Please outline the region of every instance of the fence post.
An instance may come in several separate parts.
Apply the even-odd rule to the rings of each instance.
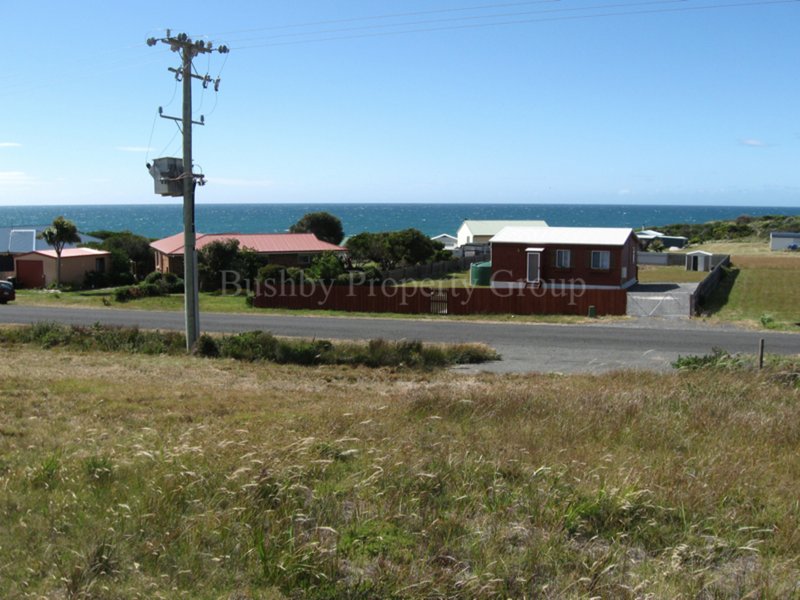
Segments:
[[[758,363],[758,368],[763,369],[764,360],[765,340],[764,338],[761,338],[759,342]]]

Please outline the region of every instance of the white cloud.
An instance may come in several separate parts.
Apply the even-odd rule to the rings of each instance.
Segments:
[[[0,171],[0,186],[13,186],[26,185],[34,183],[33,178],[21,171]]]
[[[256,187],[263,188],[272,187],[275,183],[270,180],[258,180],[240,179],[218,178],[208,178],[209,182],[216,185],[232,187]]]
[[[0,148],[17,148],[22,146],[22,144],[14,142],[0,142]]]
[[[153,149],[149,147],[139,146],[117,146],[116,150],[125,152],[138,153],[146,153],[152,151]]]
[[[743,145],[751,147],[767,147],[768,144],[761,140],[749,138],[750,139],[743,139],[739,141]]]
[[[7,183],[21,183],[26,181],[30,181],[30,177],[21,171],[0,171],[0,182]]]

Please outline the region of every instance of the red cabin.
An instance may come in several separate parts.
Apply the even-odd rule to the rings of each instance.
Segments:
[[[555,288],[582,287],[588,289],[626,289],[637,282],[637,240],[631,228],[549,227],[518,227],[510,226],[503,229],[490,240],[492,263],[492,287],[503,288],[536,287]]]

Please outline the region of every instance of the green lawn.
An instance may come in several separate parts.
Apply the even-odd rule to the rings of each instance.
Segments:
[[[200,310],[207,312],[241,313],[304,316],[414,319],[488,321],[499,322],[542,323],[562,324],[569,323],[580,323],[599,320],[575,315],[512,315],[508,314],[488,315],[445,315],[351,312],[325,310],[255,309],[246,305],[245,297],[212,293],[200,293]],[[16,304],[34,306],[56,306],[94,308],[111,310],[119,308],[138,310],[183,310],[183,294],[173,294],[168,296],[147,298],[121,303],[113,301],[113,290],[100,290],[56,293],[38,290],[18,290]],[[604,320],[620,319],[625,317],[599,317]]]
[[[711,300],[710,305],[716,319],[728,321],[747,321],[762,325],[796,327],[800,319],[800,256],[783,254],[767,255],[733,256],[734,269]]]
[[[700,282],[708,276],[707,272],[688,271],[682,266],[663,266],[643,265],[638,267],[638,278],[641,283],[689,283]]]
[[[41,290],[18,290],[16,303],[22,305],[50,305],[95,308],[121,308],[143,310],[183,310],[183,294],[173,294],[166,296],[144,298],[123,303],[114,301],[113,289],[70,292],[56,292]],[[246,305],[245,298],[231,294],[223,295],[216,293],[200,293],[200,306],[201,310],[212,312],[250,312],[254,310]]]

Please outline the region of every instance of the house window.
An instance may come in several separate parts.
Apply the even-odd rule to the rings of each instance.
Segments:
[[[558,249],[556,252],[556,262],[555,267],[561,269],[567,269],[571,267],[571,251],[567,249]]]
[[[300,254],[302,255],[298,255],[298,264],[303,265],[310,265],[312,261],[312,257],[311,256],[306,254],[306,255]]]
[[[105,259],[103,258],[96,258],[95,263],[95,271],[99,272],[100,273],[104,273],[105,271]]]
[[[591,256],[591,268],[597,270],[606,270],[610,269],[610,251],[592,251]]]

